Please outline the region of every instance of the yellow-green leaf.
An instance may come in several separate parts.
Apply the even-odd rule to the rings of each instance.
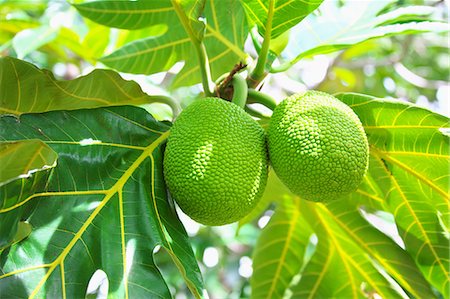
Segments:
[[[252,293],[252,298],[282,298],[286,290],[302,267],[306,250],[313,232],[304,218],[301,211],[298,207],[298,199],[289,198],[280,201],[275,213],[263,231],[255,247],[253,255],[253,263],[254,267],[251,281]]]
[[[85,76],[72,80],[64,81],[56,80],[51,73],[45,70],[40,70],[30,63],[10,57],[2,57],[0,61],[0,103],[0,114],[10,114],[19,115],[23,113],[36,113],[54,110],[67,110],[122,105],[128,104],[137,105],[152,102],[151,96],[144,93],[136,82],[124,80],[120,75],[113,71],[97,69]]]
[[[184,61],[185,65],[172,81],[172,87],[176,87],[194,84],[200,82],[201,78],[196,51],[192,44],[193,38],[197,41],[203,40],[206,46],[213,79],[232,69],[237,62],[245,60],[247,55],[243,50],[244,43],[248,33],[248,29],[245,20],[243,9],[239,0],[212,0],[207,2],[191,0],[185,1],[172,0],[174,1],[97,1],[74,6],[83,16],[104,25],[118,28],[135,30],[143,28],[158,28],[157,33],[152,29],[147,32],[147,36],[138,35],[139,39],[132,41],[101,59],[103,63],[118,70],[130,73],[145,74],[151,74],[168,70],[177,62]],[[198,21],[204,6],[205,23]]]
[[[276,38],[286,31],[300,22],[309,14],[317,8],[324,0],[241,0],[246,12],[247,18],[251,25],[257,25],[259,33],[264,37],[266,30],[270,29],[271,38]],[[270,24],[271,28],[266,28]]]
[[[449,265],[450,251],[448,229],[447,225],[450,219],[449,202],[449,174],[448,169],[450,154],[450,139],[448,135],[443,134],[442,130],[449,127],[449,118],[440,115],[404,102],[379,99],[373,97],[355,94],[342,94],[337,96],[355,111],[361,120],[368,136],[370,146],[371,162],[369,169],[369,175],[376,180],[377,185],[382,191],[386,210],[393,214],[401,236],[406,245],[406,249],[414,259],[427,280],[445,296],[449,295],[450,287]]]

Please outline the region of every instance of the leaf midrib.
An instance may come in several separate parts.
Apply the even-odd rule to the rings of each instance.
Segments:
[[[390,162],[398,166],[408,173],[409,173],[427,185],[432,189],[439,193],[447,202],[449,205],[450,201],[448,197],[448,193],[440,188],[440,187],[436,185],[430,180],[410,167],[406,165],[398,160],[388,155],[389,152],[384,152],[375,147],[376,146],[371,145],[371,151],[373,154],[377,159],[381,159],[381,157],[389,162]],[[393,178],[391,174],[388,172],[389,177]]]
[[[300,217],[300,215],[297,205],[294,210],[292,212],[292,217],[288,224],[289,225],[289,229],[287,233],[280,258],[278,260],[278,264],[269,290],[267,296],[267,298],[271,298],[272,294],[275,290],[275,286],[276,286],[279,279],[281,270],[283,267],[285,260],[288,249],[289,251],[289,246],[291,243],[293,234],[296,226]]]
[[[412,293],[415,297],[419,298],[421,297],[419,293],[416,293],[414,288],[408,281],[404,279],[402,275],[397,275],[398,272],[393,269],[390,264],[385,261],[385,258],[383,258],[376,252],[372,250],[370,246],[367,246],[367,242],[366,242],[360,238],[347,226],[337,217],[327,209],[321,206],[322,207],[318,207],[323,211],[338,224],[345,231],[355,240],[356,240],[360,247],[367,252],[371,253],[379,261],[381,265],[391,273],[391,275],[394,275],[396,279],[398,279],[401,284],[408,287],[408,291]],[[383,242],[382,244],[388,244]]]
[[[170,11],[173,11],[174,9],[173,7],[169,7],[154,9],[123,9],[114,9],[98,8],[85,6],[81,5],[74,5],[78,6],[78,10],[79,9],[86,11],[91,12],[100,12],[106,14],[111,14],[115,15],[122,14],[139,14],[154,13],[158,13]]]
[[[73,247],[96,217],[104,207],[115,194],[120,192],[123,187],[134,172],[148,156],[152,156],[153,151],[169,136],[169,130],[163,134],[145,149],[142,153],[124,173],[112,187],[106,191],[104,199],[101,202],[95,209],[88,218],[59,256],[51,263],[49,269],[30,295],[29,298],[34,298],[38,293],[48,278],[53,272],[57,266],[62,264]]]
[[[411,215],[414,219],[414,223],[416,223],[421,233],[425,240],[423,245],[427,245],[433,255],[435,260],[443,272],[448,274],[447,270],[442,263],[430,240],[426,231],[419,220],[414,210],[411,206],[408,200],[405,196],[396,179],[384,165],[382,161],[380,156],[375,155],[381,165],[383,165],[383,168],[393,183],[396,189],[399,192],[400,196],[408,209]],[[415,259],[419,258],[416,255]]]

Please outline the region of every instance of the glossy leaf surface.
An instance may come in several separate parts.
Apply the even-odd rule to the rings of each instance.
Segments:
[[[283,294],[302,267],[310,239],[313,232],[298,207],[299,202],[288,197],[279,201],[279,205],[274,214],[259,238],[253,254],[254,266],[254,273],[251,280],[252,292],[252,298],[283,298]]]
[[[13,245],[3,253],[0,274],[0,289],[3,296],[40,297],[84,297],[91,277],[96,270],[101,269],[107,274],[110,296],[127,298],[154,297],[170,298],[169,289],[153,261],[153,249],[159,244],[170,254],[190,289],[197,297],[201,297],[203,288],[200,273],[185,232],[176,214],[172,203],[168,201],[162,174],[162,145],[168,135],[168,125],[154,120],[145,110],[136,107],[122,106],[108,109],[101,108],[88,110],[58,111],[39,114],[22,114],[19,123],[15,117],[7,116],[0,117],[1,140],[40,139],[51,147],[59,156],[58,163],[44,191],[28,195],[14,209],[27,209],[34,205],[34,212],[26,218],[34,230],[25,240]],[[0,217],[4,216],[5,208],[1,208]]]
[[[0,209],[3,213],[0,218],[0,251],[12,243],[22,239],[28,235],[30,228],[28,224],[23,223],[21,224],[20,220],[26,217],[32,211],[32,207],[27,210],[20,206],[22,202],[29,196],[36,192],[44,190],[50,170],[56,166],[57,154],[47,145],[39,140],[21,140],[23,141],[4,142],[0,142],[0,164],[3,168],[0,172]]]

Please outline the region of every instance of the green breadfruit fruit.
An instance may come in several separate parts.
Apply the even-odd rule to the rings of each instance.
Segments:
[[[369,150],[367,138],[359,118],[349,107],[332,96],[323,92],[309,91],[305,93],[288,97],[278,105],[274,111],[269,125],[268,138],[269,156],[274,169],[282,182],[294,193],[307,200],[325,202],[336,199],[355,191],[362,180],[368,168]]]
[[[206,98],[194,102],[183,111],[175,122],[171,130],[164,156],[164,174],[169,191],[182,210],[195,221],[207,225],[222,225],[238,221],[250,212],[258,202],[264,190],[266,184],[268,171],[268,161],[264,130],[240,107],[230,102],[217,98]]]

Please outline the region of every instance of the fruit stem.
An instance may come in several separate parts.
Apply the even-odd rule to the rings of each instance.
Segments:
[[[247,99],[247,95],[248,89],[247,82],[239,74],[235,74],[232,79],[233,91],[233,93],[232,102],[237,105],[243,109],[244,109]]]
[[[235,74],[236,74],[247,66],[241,62],[239,62],[239,63],[235,65],[231,71],[220,76],[215,82],[216,86],[214,90],[215,93],[217,97],[221,97],[221,95],[225,88],[228,86],[232,79]]]
[[[150,103],[162,103],[167,105],[171,108],[172,112],[172,116],[173,120],[178,116],[181,111],[181,107],[180,107],[179,103],[172,98],[167,96],[159,95],[152,95],[154,96],[150,96]]]
[[[250,115],[256,117],[260,119],[268,119],[271,117],[266,115],[254,108],[247,105],[245,108],[245,111]]]
[[[265,31],[264,38],[262,45],[255,68],[248,78],[250,88],[251,87],[256,87],[260,82],[266,75],[266,63],[269,51],[270,45],[272,27],[272,23],[274,12],[274,0],[270,0],[268,7],[268,13]]]
[[[276,107],[277,103],[275,99],[266,94],[253,89],[248,89],[248,103],[258,103],[263,105],[269,109],[273,111]]]

